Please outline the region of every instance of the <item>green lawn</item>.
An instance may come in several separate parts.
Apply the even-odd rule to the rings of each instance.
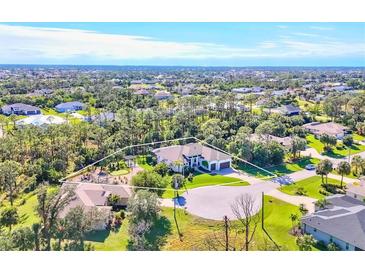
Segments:
[[[91,243],[94,247],[96,251],[110,251],[127,250],[128,240],[128,219],[124,219],[122,225],[118,231],[96,231],[89,234],[86,238],[86,242]]]
[[[324,195],[319,192],[322,188],[321,184],[322,182],[321,177],[319,176],[314,176],[294,183],[290,185],[286,185],[281,187],[280,188],[281,191],[290,195],[297,195],[296,190],[300,187],[304,188],[306,192],[306,196],[311,197],[317,199],[321,199],[325,197]],[[328,183],[337,185],[339,186],[340,185],[340,181],[336,180],[337,179],[328,178]]]
[[[355,134],[352,134],[354,140],[357,141],[361,141],[365,140],[365,136],[362,136],[358,134],[354,133]]]
[[[139,156],[138,156],[136,161],[137,161],[138,166],[139,166],[144,169],[148,171],[152,171],[153,170],[153,166],[149,163],[148,164],[147,157],[145,155],[141,155]]]
[[[333,148],[334,149],[330,152],[324,152],[324,146],[320,141],[319,139],[316,139],[314,135],[310,134],[306,137],[309,146],[317,150],[317,152],[330,157],[337,158],[343,158],[347,156],[348,156],[349,152],[347,148],[343,146],[341,141],[337,141],[337,146]],[[359,153],[365,151],[365,147],[364,145],[360,145],[354,144],[351,148],[350,153],[353,154]]]
[[[289,174],[304,169],[306,165],[311,164],[317,164],[321,161],[319,159],[313,158],[303,157],[302,159],[292,162],[288,162],[284,164],[265,168],[267,170],[279,176],[281,176]],[[249,174],[259,178],[264,178],[270,176],[270,174],[266,172],[247,164],[239,163],[241,164],[238,164],[237,168]]]
[[[208,235],[215,232],[221,228],[223,222],[203,219],[188,213],[180,209],[177,210],[177,218],[180,229],[183,235],[182,241],[179,239],[174,221],[172,208],[162,208],[162,214],[165,218],[164,222],[160,223],[154,234],[162,236],[164,244],[161,250],[173,250],[178,251],[199,250],[203,251],[208,249],[204,241]],[[281,250],[298,250],[297,246],[295,242],[295,237],[289,234],[292,225],[290,218],[290,213],[300,214],[297,206],[295,206],[269,196],[265,196],[264,201],[265,208],[264,213],[264,221],[266,230],[274,241],[279,245]],[[89,238],[89,242],[93,244],[96,250],[128,250],[128,222],[124,219],[121,229],[117,232],[111,232],[110,233],[100,231],[95,233]],[[261,222],[258,225],[254,240],[252,244],[251,250],[259,250],[263,249],[264,243],[270,241],[262,229]],[[238,234],[239,240],[242,241],[243,234]],[[232,224],[237,224],[237,221],[232,221]]]
[[[189,189],[200,187],[215,185],[226,184],[229,186],[245,186],[249,185],[247,182],[241,181],[237,178],[230,177],[216,174],[217,175],[205,174],[199,174],[194,176],[192,182],[187,182],[186,184],[186,188]],[[173,198],[174,196],[174,192],[170,185],[166,188],[168,188],[163,195],[163,198]],[[185,192],[185,189],[182,189],[178,192],[181,193]],[[232,184],[230,184],[232,182],[236,182]]]
[[[125,175],[129,173],[129,170],[125,169],[119,169],[121,170],[117,170],[110,173],[112,176],[121,176]]]
[[[35,223],[39,221],[39,217],[37,213],[36,208],[38,204],[37,195],[36,191],[33,191],[33,192],[26,194],[22,196],[16,200],[14,205],[15,205],[18,211],[18,214],[20,218],[20,222],[14,227],[21,226],[30,226]],[[53,191],[57,189],[57,186],[49,186],[48,191]],[[24,198],[25,202],[23,205],[21,202]]]

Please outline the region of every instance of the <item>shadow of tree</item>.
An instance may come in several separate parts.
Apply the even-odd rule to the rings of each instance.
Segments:
[[[100,230],[98,231],[94,231],[90,232],[85,235],[85,239],[86,241],[101,242],[101,243],[105,241],[108,237],[110,233],[110,230]]]
[[[164,216],[160,216],[154,223],[148,233],[144,235],[145,245],[144,243],[145,249],[145,250],[156,251],[160,250],[166,243],[168,234],[169,235],[171,235],[171,223],[168,218]],[[135,250],[133,243],[130,239],[128,242],[127,249],[130,250]]]

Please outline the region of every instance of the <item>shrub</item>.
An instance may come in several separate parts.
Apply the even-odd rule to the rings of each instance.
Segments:
[[[302,187],[299,187],[297,188],[295,193],[298,195],[303,196],[305,196],[307,191]]]

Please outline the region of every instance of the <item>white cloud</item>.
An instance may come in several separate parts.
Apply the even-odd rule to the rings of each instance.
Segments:
[[[330,31],[335,29],[331,27],[316,26],[310,26],[309,28],[311,29],[325,31]]]
[[[298,32],[292,33],[292,34],[297,36],[312,37],[318,37],[321,35],[309,33]]]
[[[70,61],[83,59],[86,64],[90,60],[102,63],[109,63],[121,60],[157,60],[210,59],[249,58],[291,58],[301,56],[344,56],[354,54],[364,54],[365,43],[350,43],[331,41],[321,41],[305,42],[294,39],[290,36],[281,36],[271,41],[258,41],[256,45],[248,47],[235,47],[212,43],[163,41],[150,37],[102,33],[77,29],[43,28],[33,27],[0,25],[0,59],[2,63],[31,63],[43,62],[64,63]]]

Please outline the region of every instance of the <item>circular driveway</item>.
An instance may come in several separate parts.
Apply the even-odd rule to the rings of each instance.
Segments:
[[[257,184],[246,186],[210,186],[191,189],[183,194],[186,200],[186,208],[189,213],[203,218],[217,220],[222,220],[225,215],[231,219],[237,219],[233,213],[231,207],[237,197],[241,195],[248,194],[252,196],[255,200],[254,211],[257,212],[261,209],[261,193],[269,191],[273,189],[273,185],[268,182],[267,183]]]

